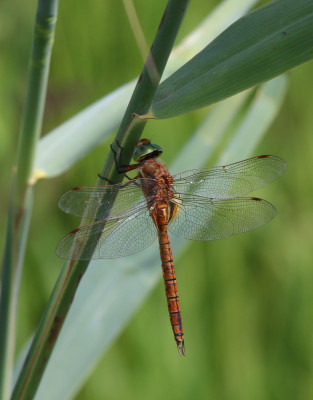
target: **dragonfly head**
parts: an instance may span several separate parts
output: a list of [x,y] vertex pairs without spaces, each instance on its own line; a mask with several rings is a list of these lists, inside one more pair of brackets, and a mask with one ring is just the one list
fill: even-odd
[[162,153],[163,151],[161,147],[155,144],[153,144],[147,139],[141,139],[136,146],[133,153],[133,158],[135,162],[139,162],[149,158],[155,158],[159,157]]

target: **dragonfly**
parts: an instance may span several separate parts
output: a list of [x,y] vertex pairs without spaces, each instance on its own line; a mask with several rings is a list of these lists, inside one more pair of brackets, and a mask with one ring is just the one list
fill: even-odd
[[59,243],[56,250],[57,255],[62,258],[76,260],[109,259],[131,255],[144,249],[150,245],[158,238],[161,262],[170,321],[177,346],[180,355],[185,355],[184,333],[173,256],[168,232],[174,235],[188,239],[205,241],[226,238],[258,227],[270,221],[276,214],[274,206],[267,201],[256,197],[244,197],[249,193],[268,184],[283,174],[287,167],[286,163],[281,157],[270,155],[262,155],[227,165],[189,170],[172,176],[166,166],[159,158],[163,151],[159,145],[151,143],[149,139],[141,139],[133,151],[134,164],[124,165],[117,161],[116,152],[114,152],[117,171],[124,174],[137,169],[136,177],[123,183],[89,187],[76,187],[66,192],[60,197],[59,206],[64,212],[83,217],[88,223],[68,233]]

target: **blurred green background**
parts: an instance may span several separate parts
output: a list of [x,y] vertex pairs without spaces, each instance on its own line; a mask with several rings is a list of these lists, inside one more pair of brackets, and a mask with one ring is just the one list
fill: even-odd
[[[272,202],[279,212],[275,220],[260,229],[221,241],[193,244],[176,262],[186,341],[186,358],[179,358],[169,323],[163,284],[161,280],[83,386],[75,399],[156,399],[161,397],[175,399],[295,399],[313,399],[313,253],[312,249],[313,203],[313,140],[311,132],[313,128],[313,68],[311,62],[288,72],[289,89],[281,111],[255,154],[275,154],[284,158],[288,165],[288,172],[277,181],[256,194]],[[52,62],[43,132],[47,132],[91,103],[138,75],[142,66],[142,60],[127,19],[122,1],[91,0],[87,2],[61,1]],[[48,181],[40,181],[36,187],[33,217],[20,298],[18,340],[18,350],[36,327],[62,265],[55,255],[55,247],[59,239],[75,226],[76,220],[63,214],[57,207],[58,197],[67,189],[74,186],[94,184],[109,148],[109,141],[101,145],[62,176]],[[0,5],[1,85],[0,96],[1,214],[0,237],[3,244],[11,173],[16,153],[36,1],[3,0]],[[203,110],[173,119],[148,123],[144,136],[150,137],[164,148],[164,161],[170,163],[185,141],[201,120]],[[150,2],[135,0],[135,4],[148,44],[152,41],[167,1]],[[191,31],[218,2],[211,0],[192,0],[177,41]],[[186,159],[186,169],[192,168]]]

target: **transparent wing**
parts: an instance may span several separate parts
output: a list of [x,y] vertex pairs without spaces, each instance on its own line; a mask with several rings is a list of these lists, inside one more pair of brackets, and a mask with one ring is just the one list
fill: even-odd
[[169,225],[169,231],[177,236],[195,240],[212,240],[225,238],[237,234],[256,228],[270,221],[276,215],[276,210],[272,204],[264,200],[257,198],[214,199],[201,198],[193,198],[182,203],[174,201],[179,207],[178,213]]
[[[66,192],[60,197],[58,205],[61,210],[74,215],[100,219],[113,218],[119,215],[128,214],[133,214],[143,208],[146,208],[147,200],[144,196],[142,190],[142,186],[146,184],[151,184],[152,179],[138,179],[123,184],[119,184],[107,186],[86,187],[76,187]],[[153,191],[150,196],[153,197]]]
[[[153,221],[147,212],[143,213],[126,216],[125,218],[110,219],[105,221],[99,221],[95,223],[81,227],[71,232],[60,241],[57,247],[56,252],[59,257],[67,259],[80,260],[111,258],[121,257],[133,254],[142,250],[150,245],[157,238],[157,231]],[[98,241],[96,248],[94,244]]]
[[286,163],[281,157],[266,155],[264,156],[259,156],[224,166],[216,167],[212,167],[187,171],[173,176],[174,180],[173,186],[174,190],[183,200],[186,194],[193,194],[210,198],[230,198],[243,196],[270,183],[284,173],[287,167]]

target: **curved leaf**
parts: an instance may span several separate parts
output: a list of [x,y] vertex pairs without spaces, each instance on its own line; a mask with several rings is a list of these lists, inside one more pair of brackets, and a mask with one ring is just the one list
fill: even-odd
[[309,60],[313,57],[313,2],[309,0],[279,0],[270,3],[243,17],[233,24],[202,51],[162,83],[159,87],[152,103],[151,112],[157,118],[168,118],[203,107],[233,95],[248,88],[270,79],[296,66]]

